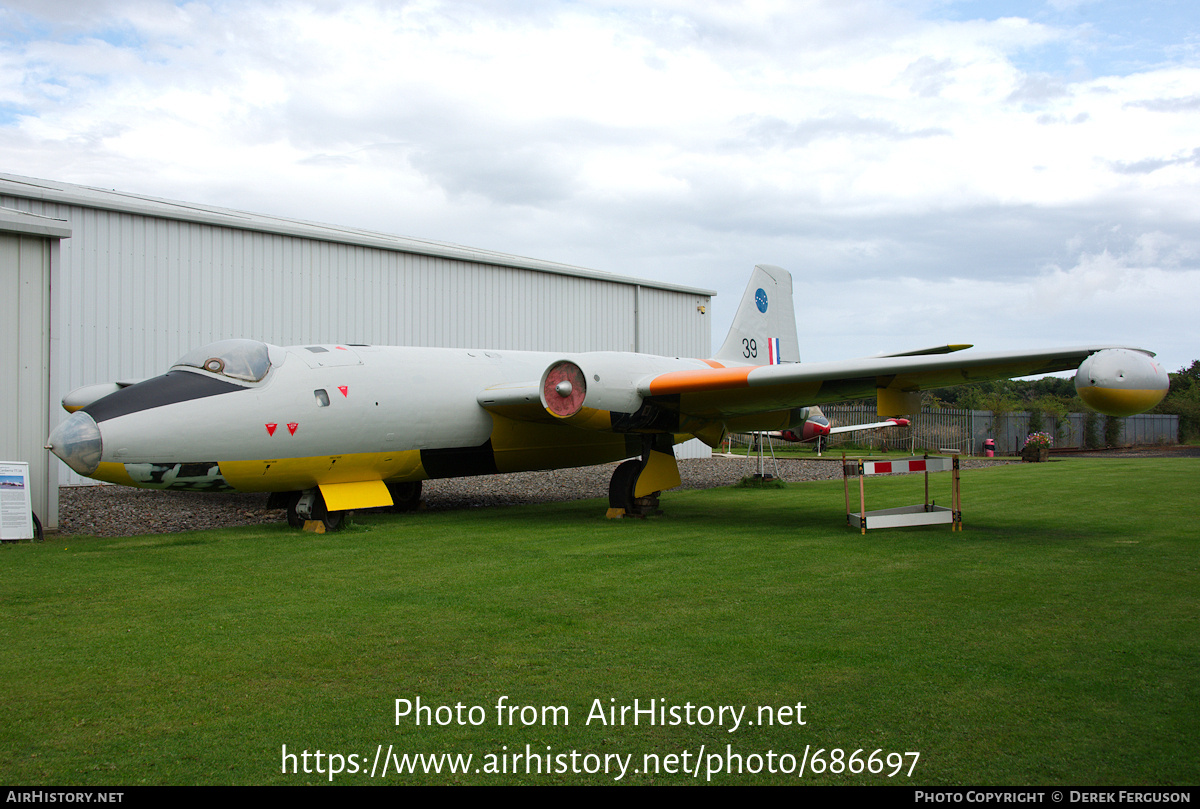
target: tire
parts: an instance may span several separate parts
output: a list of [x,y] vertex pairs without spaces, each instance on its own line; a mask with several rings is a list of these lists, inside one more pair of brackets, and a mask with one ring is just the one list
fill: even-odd
[[422,490],[422,481],[388,484],[387,488],[393,500],[392,511],[397,513],[414,511],[419,507]]
[[322,494],[318,490],[316,501],[313,506],[312,511],[312,517],[323,524],[326,531],[330,532],[338,530],[342,527],[346,516],[350,512],[344,511],[329,511],[326,506],[325,501]]
[[635,485],[643,465],[641,459],[633,459],[620,464],[614,472],[610,481],[609,494],[609,507],[623,509],[628,513],[633,512]]

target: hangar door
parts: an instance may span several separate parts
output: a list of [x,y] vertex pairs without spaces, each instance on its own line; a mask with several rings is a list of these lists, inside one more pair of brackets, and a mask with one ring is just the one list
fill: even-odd
[[57,486],[57,470],[51,475],[50,459],[43,447],[49,430],[50,284],[51,240],[44,237],[0,232],[0,393],[0,461],[28,462],[33,510],[47,528],[57,527],[57,491],[51,491],[52,482]]

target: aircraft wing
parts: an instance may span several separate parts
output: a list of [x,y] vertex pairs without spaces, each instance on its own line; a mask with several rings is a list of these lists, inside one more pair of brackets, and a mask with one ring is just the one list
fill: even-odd
[[833,435],[872,429],[876,429],[900,426],[907,426],[909,422],[905,419],[893,419],[866,424],[847,425],[831,428],[828,434]]
[[[1020,352],[999,352],[972,354],[957,352],[942,354],[866,358],[834,362],[728,367],[668,372],[642,379],[637,392],[657,405],[700,419],[720,419],[829,402],[864,398],[879,394],[882,403],[890,393],[900,398],[921,390],[976,382],[1074,370],[1095,352],[1120,347],[1099,345]],[[881,406],[881,416],[913,411],[909,408],[886,414]],[[1139,349],[1126,349],[1152,357],[1152,353]]]

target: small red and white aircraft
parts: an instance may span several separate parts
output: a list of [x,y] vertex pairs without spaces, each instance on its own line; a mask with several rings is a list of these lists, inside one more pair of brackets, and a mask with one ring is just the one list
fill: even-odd
[[1149,409],[1166,395],[1169,377],[1147,351],[1103,345],[1001,353],[962,353],[954,346],[836,362],[800,363],[790,274],[776,266],[756,266],[725,341],[713,359],[685,359],[619,352],[562,353],[345,345],[276,346],[250,339],[225,340],[187,353],[166,374],[139,382],[92,385],[69,393],[62,403],[71,414],[51,433],[46,447],[78,473],[100,480],[138,487],[277,492],[293,525],[314,518],[336,528],[347,509],[415,505],[424,479],[575,467],[631,458],[615,469],[610,485],[610,515],[631,514],[648,507],[646,498],[681,483],[672,445],[695,436],[715,447],[727,432],[796,430],[810,418],[810,405],[875,396],[881,417],[916,412],[921,389],[1077,369],[1076,386],[1085,403],[1105,413],[1127,415]]
[[866,430],[910,425],[909,420],[904,418],[891,418],[881,421],[864,424],[848,425],[834,427],[818,406],[810,406],[808,418],[797,430],[785,430],[773,433],[770,435],[794,443],[801,443],[820,440],[829,436]]

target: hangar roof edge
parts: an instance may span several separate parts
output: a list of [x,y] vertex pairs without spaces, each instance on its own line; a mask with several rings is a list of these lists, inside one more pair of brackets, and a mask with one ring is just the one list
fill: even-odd
[[53,238],[68,238],[73,234],[68,221],[0,206],[0,232],[9,232],[28,235],[47,236]]
[[558,274],[712,297],[716,291],[626,276],[565,264],[447,243],[382,233],[344,226],[325,224],[153,197],[139,194],[8,174],[0,172],[0,194],[99,209],[333,242]]

